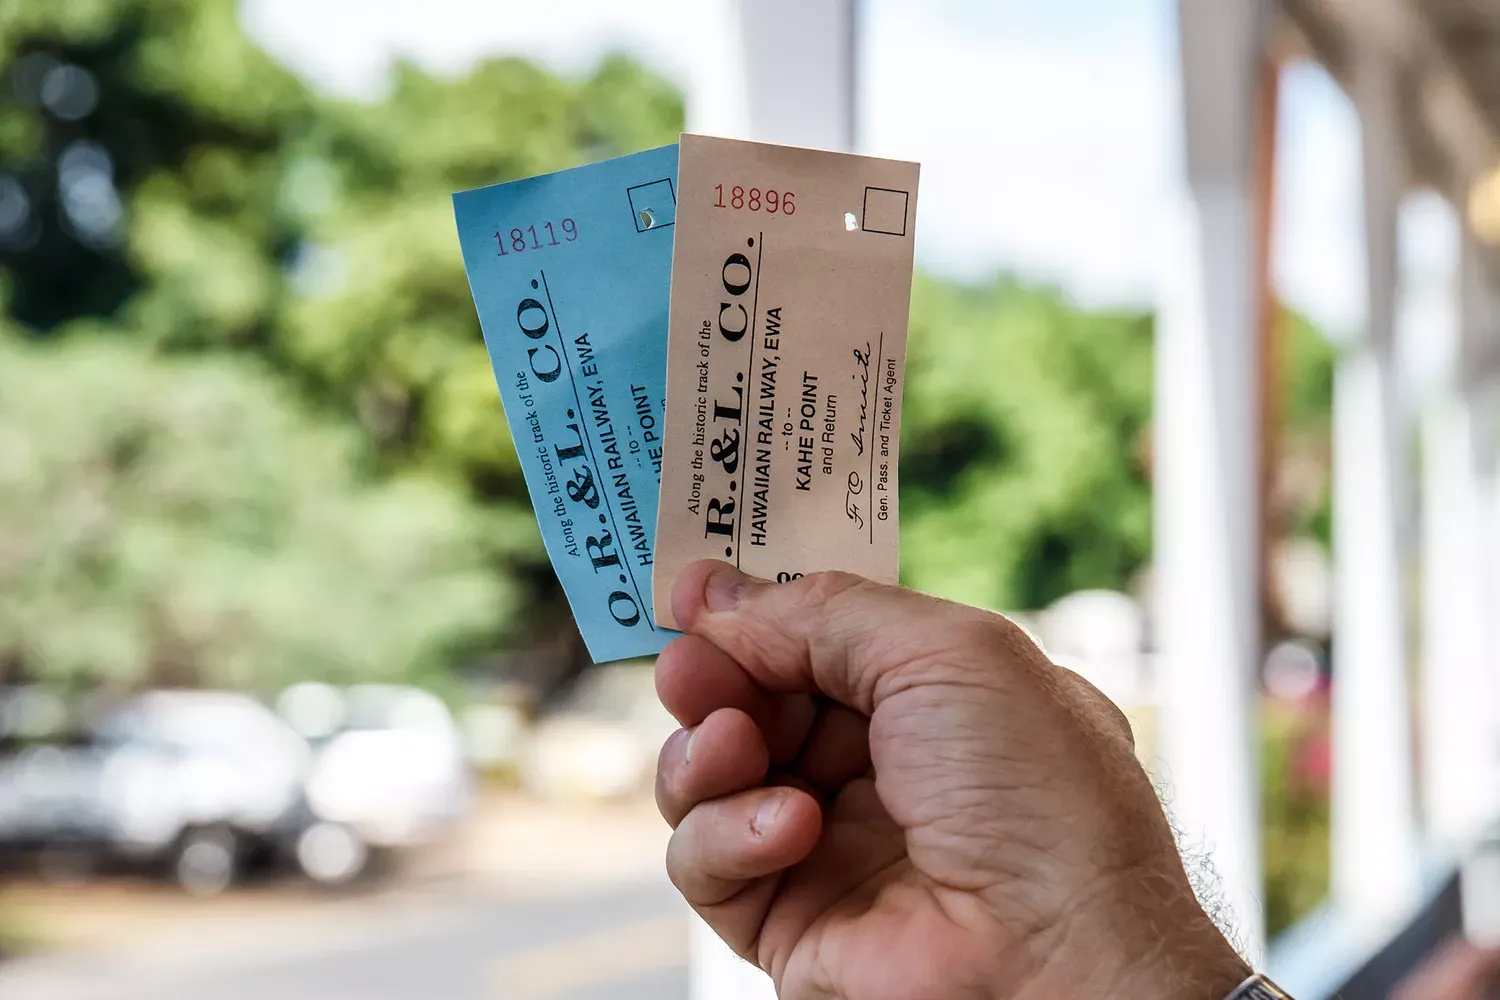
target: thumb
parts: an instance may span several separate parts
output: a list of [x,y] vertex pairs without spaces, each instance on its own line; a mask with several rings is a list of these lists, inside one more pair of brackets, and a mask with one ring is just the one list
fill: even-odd
[[866,715],[897,690],[930,683],[975,683],[973,649],[985,649],[1000,654],[984,658],[996,670],[1011,670],[1022,664],[1050,668],[1044,655],[1019,628],[1002,617],[837,571],[816,573],[785,583],[772,583],[747,576],[726,562],[704,561],[687,566],[673,587],[671,607],[681,629],[704,637],[733,658],[763,687],[776,692],[819,692]]

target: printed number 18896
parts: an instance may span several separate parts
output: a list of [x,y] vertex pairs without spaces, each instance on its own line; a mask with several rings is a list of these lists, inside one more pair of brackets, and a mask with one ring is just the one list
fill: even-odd
[[715,186],[717,197],[714,207],[736,210],[764,211],[769,214],[781,213],[787,215],[795,214],[794,191],[779,192],[773,189],[764,190],[754,187],[748,189],[737,185],[727,189],[728,200],[726,204],[726,188],[722,183]]

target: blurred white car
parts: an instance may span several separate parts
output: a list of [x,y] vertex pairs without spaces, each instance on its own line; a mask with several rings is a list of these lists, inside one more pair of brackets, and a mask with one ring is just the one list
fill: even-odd
[[68,744],[29,746],[0,764],[0,798],[9,801],[4,832],[15,845],[49,854],[65,853],[79,859],[166,862],[182,886],[201,894],[217,892],[233,883],[250,848],[271,843],[299,801],[310,755],[307,744],[277,716],[251,697],[221,692],[163,691],[136,696],[94,722],[80,739]]
[[629,663],[590,668],[579,680],[571,698],[535,727],[521,773],[527,789],[543,797],[605,799],[624,797],[650,788],[661,743],[678,727],[655,695],[652,665]]
[[108,861],[165,866],[189,891],[209,895],[231,886],[254,856],[290,858],[307,876],[323,884],[344,884],[365,872],[376,854],[423,844],[437,838],[472,808],[473,790],[459,730],[440,699],[409,687],[366,685],[343,691],[319,685],[298,685],[282,698],[280,715],[247,694],[163,690],[134,697],[102,716],[71,742],[31,743],[0,759],[0,845],[86,870]]
[[474,789],[461,733],[443,702],[430,693],[409,686],[361,685],[344,692],[322,685],[297,685],[280,698],[279,710],[311,740],[313,753],[305,784],[305,813],[291,845],[300,868],[310,877],[327,885],[348,882],[366,870],[373,853],[415,847],[439,839],[473,809]]

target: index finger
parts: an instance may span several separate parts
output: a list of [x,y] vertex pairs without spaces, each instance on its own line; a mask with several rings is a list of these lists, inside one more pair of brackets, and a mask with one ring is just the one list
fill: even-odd
[[718,709],[735,708],[749,715],[760,728],[774,764],[783,765],[795,759],[815,721],[818,709],[809,695],[775,695],[763,688],[731,657],[700,636],[684,635],[670,642],[658,657],[655,674],[657,692],[664,706],[683,726],[696,726]]

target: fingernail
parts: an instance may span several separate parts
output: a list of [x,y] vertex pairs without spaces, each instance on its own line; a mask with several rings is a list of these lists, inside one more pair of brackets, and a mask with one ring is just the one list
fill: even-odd
[[779,794],[764,802],[757,810],[752,820],[752,831],[756,836],[765,837],[772,831],[777,820],[784,807],[786,800],[786,794]]
[[700,727],[696,727],[688,731],[688,737],[684,752],[684,760],[685,764],[690,764],[692,759],[694,746]]
[[749,578],[733,566],[725,565],[715,569],[710,575],[705,585],[704,604],[711,613],[732,610],[744,596]]

